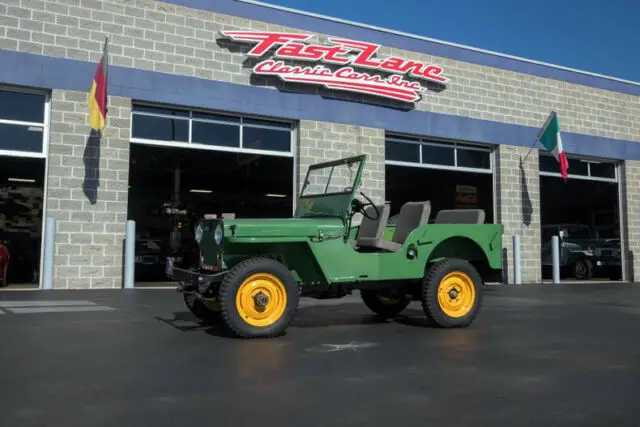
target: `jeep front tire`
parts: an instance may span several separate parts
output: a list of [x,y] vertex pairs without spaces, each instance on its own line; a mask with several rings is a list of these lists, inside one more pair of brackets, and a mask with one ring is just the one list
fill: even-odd
[[479,313],[482,300],[482,279],[475,267],[466,260],[452,258],[439,261],[429,266],[422,283],[422,302],[423,310],[429,319],[441,328],[465,327],[471,324]]
[[220,286],[218,299],[221,309],[223,323],[234,335],[244,338],[268,338],[282,335],[291,323],[297,310],[299,301],[298,283],[286,266],[272,259],[260,257],[248,259],[237,264],[227,273]]

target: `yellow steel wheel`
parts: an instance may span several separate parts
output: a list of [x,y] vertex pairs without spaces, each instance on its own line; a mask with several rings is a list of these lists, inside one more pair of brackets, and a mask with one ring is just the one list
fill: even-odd
[[448,316],[456,318],[462,317],[468,314],[473,308],[476,297],[476,291],[473,281],[469,275],[464,272],[458,271],[454,271],[447,274],[439,283],[437,297],[439,305],[443,312]]
[[250,325],[257,327],[265,327],[273,324],[279,320],[283,315],[287,307],[287,291],[285,285],[279,278],[272,274],[268,273],[257,273],[246,278],[240,285],[236,294],[236,308],[238,313],[243,320]]

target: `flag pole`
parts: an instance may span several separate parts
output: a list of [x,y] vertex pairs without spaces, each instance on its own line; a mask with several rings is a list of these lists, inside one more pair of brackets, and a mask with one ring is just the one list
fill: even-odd
[[101,139],[104,135],[104,130],[106,130],[106,122],[108,114],[108,89],[109,75],[108,64],[109,60],[108,49],[108,34],[105,38],[105,42],[103,52],[103,65],[105,72],[105,129],[100,129],[99,134]]
[[547,118],[546,119],[543,125],[540,129],[536,137],[536,138],[525,156],[523,160],[521,157],[521,164],[524,164],[530,153],[536,144],[539,140],[540,137],[556,113],[555,111],[551,111]]

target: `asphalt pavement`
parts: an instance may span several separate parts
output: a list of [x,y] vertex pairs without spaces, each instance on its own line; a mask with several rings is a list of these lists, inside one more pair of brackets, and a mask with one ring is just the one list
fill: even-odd
[[339,301],[304,300],[296,320],[286,336],[271,340],[245,341],[224,336],[218,329],[200,326],[183,305],[181,295],[171,290],[0,292],[0,426],[121,426],[259,426],[270,427],[387,426],[574,426],[637,425],[636,409],[640,387],[640,285],[606,283],[601,284],[502,286],[488,287],[482,312],[470,329],[440,330],[426,323],[418,304],[413,304],[400,318],[382,323],[372,316],[356,295]]

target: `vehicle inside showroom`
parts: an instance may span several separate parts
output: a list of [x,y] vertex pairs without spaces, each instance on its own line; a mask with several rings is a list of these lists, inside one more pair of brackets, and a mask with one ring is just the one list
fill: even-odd
[[620,200],[617,163],[606,159],[596,159],[568,156],[569,163],[568,178],[565,182],[559,174],[556,160],[546,152],[539,155],[540,175],[541,251],[543,279],[551,278],[551,239],[555,234],[559,239],[560,280],[590,280],[595,279],[618,280],[622,279],[622,261],[620,227]]
[[164,283],[171,285],[165,273],[166,258],[181,256],[189,252],[196,221],[207,215],[246,218],[288,217],[292,215],[294,182],[293,129],[292,123],[228,115],[212,114],[170,107],[144,106],[133,108],[129,179],[128,218],[136,222],[135,286]]

